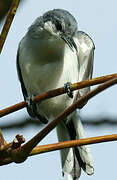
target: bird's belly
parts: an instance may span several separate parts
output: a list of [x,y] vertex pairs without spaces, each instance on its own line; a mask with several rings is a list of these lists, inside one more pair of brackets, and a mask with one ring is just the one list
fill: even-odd
[[[74,83],[78,81],[78,62],[76,54],[68,47],[66,47],[64,54],[63,62],[62,67],[62,68],[60,67],[62,69],[61,72],[58,77],[56,82],[54,83],[53,84],[52,88],[48,85],[49,90],[50,89],[56,89],[56,88],[64,86],[65,83],[69,82]],[[74,93],[73,91],[74,97],[74,98],[69,98],[67,94],[64,94],[53,98],[47,99],[49,100],[44,100],[44,101],[38,104],[38,107],[39,111],[41,114],[46,116],[46,118],[51,119],[55,118],[58,115],[71,105],[73,102],[76,95],[76,90]],[[56,77],[56,73],[54,74],[53,72],[53,77]],[[58,68],[59,70],[59,65],[58,64]],[[53,81],[53,79],[50,80]],[[47,87],[47,84],[46,85]]]
[[[60,47],[59,41],[58,39],[56,46],[54,53],[54,55],[50,53],[49,48],[47,51],[43,46],[44,50],[42,49],[38,56],[34,56],[31,52],[26,50],[25,55],[25,62],[21,61],[20,62],[20,66],[22,66],[21,70],[22,68],[23,79],[28,95],[38,95],[45,92],[49,90],[56,89],[56,88],[64,86],[65,83],[69,82],[74,83],[78,81],[78,62],[77,58],[76,51],[72,51],[67,44],[64,44],[64,46]],[[55,117],[73,103],[74,98],[72,99],[70,98],[65,94],[63,95],[45,100],[42,102],[38,104],[38,109],[39,113],[45,116],[49,119]],[[57,47],[58,45],[58,51],[56,51]],[[74,96],[75,94],[77,92],[74,92]]]

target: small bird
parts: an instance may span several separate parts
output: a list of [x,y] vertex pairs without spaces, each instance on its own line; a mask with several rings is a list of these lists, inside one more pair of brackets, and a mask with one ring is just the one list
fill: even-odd
[[[89,87],[85,88],[72,92],[71,89],[71,84],[76,82],[86,80],[92,78],[93,65],[94,55],[94,51],[95,47],[92,40],[85,32],[79,31],[77,27],[77,23],[75,19],[68,11],[61,9],[55,9],[47,12],[42,16],[38,17],[34,22],[29,28],[26,34],[20,42],[17,54],[17,69],[20,82],[24,98],[27,103],[27,110],[30,116],[33,118],[39,119],[43,123],[47,123],[52,120],[56,117],[67,108],[76,100],[91,90]],[[75,180],[79,178],[81,173],[81,167],[88,175],[92,175],[94,172],[92,157],[89,150],[88,146],[81,146],[79,147],[65,149],[61,150],[62,175],[64,180]],[[56,127],[59,141],[64,141],[85,138],[85,134],[83,128],[80,118],[78,109],[76,110]],[[34,96],[39,95],[50,90],[58,88],[64,86],[67,93],[38,103],[33,102]]]

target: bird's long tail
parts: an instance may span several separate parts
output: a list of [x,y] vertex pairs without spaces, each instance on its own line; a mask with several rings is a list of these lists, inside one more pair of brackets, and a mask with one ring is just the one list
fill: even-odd
[[[75,180],[79,178],[81,173],[81,167],[88,175],[92,175],[94,172],[92,157],[90,153],[89,148],[86,146],[82,146],[78,147],[66,149],[61,150],[61,155],[62,169],[64,180]],[[64,141],[76,139],[80,139],[85,138],[85,135],[82,124],[77,112],[74,112],[72,116],[71,115],[71,119],[66,125],[65,121],[58,125],[57,130],[58,140],[60,141]]]

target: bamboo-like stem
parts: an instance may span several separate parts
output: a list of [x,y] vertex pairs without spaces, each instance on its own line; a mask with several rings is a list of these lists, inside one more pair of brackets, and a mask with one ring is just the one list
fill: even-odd
[[0,36],[0,54],[2,50],[2,49],[6,39],[8,33],[12,22],[14,17],[16,13],[16,11],[18,7],[20,0],[13,0],[12,4],[11,5],[10,9],[7,16],[5,23]]
[[[75,83],[71,85],[71,89],[72,91],[76,90],[90,86],[93,86],[94,85],[103,83],[115,77],[117,77],[117,74],[110,74],[112,75],[103,76],[95,78],[88,80],[87,80],[80,82]],[[49,91],[38,96],[35,96],[34,98],[34,102],[37,102],[50,98],[60,95],[64,94],[65,92],[64,87],[59,88],[54,90]],[[25,107],[26,107],[26,102],[24,101],[22,102],[21,102],[17,104],[11,106],[7,108],[0,110],[0,117],[2,117],[9,114],[21,109]]]
[[111,134],[113,135],[108,135],[93,137],[87,138],[76,140],[66,141],[52,144],[44,145],[37,146],[33,149],[29,155],[30,156],[31,156],[35,155],[49,152],[58,150],[66,148],[74,147],[78,146],[87,145],[100,143],[112,141],[117,141],[117,134]]
[[[98,94],[104,90],[117,83],[117,77],[116,77],[100,85],[96,88],[80,98],[76,101],[68,108],[63,112],[56,118],[52,121],[43,129],[35,136],[25,144],[21,147],[20,148],[13,151],[12,156],[15,162],[20,162],[25,161],[25,160],[28,156],[32,150],[46,135],[54,128],[63,120],[69,115],[77,108],[93,97]],[[22,154],[22,158],[21,156]]]

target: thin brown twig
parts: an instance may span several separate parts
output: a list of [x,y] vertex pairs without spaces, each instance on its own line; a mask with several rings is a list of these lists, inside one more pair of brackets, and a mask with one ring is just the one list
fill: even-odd
[[78,146],[87,145],[100,143],[112,141],[117,141],[117,134],[111,134],[113,135],[108,135],[93,137],[87,138],[76,140],[66,141],[52,144],[44,145],[37,146],[33,149],[29,155],[30,156],[31,156],[35,155],[49,152],[58,150],[66,148],[74,147]]
[[[95,78],[88,80],[87,80],[80,82],[75,83],[71,85],[71,89],[72,91],[76,90],[90,86],[93,86],[94,85],[103,83],[115,77],[117,77],[117,74],[110,74],[112,75],[103,76]],[[34,97],[34,102],[37,102],[50,98],[60,95],[64,94],[65,92],[64,87],[60,87],[62,88],[55,89],[44,93]],[[7,108],[0,110],[0,117],[2,117],[9,114],[21,109],[25,107],[26,107],[26,102],[24,101],[22,102],[21,102],[17,104],[11,106]]]
[[0,148],[7,144],[3,136],[1,129],[0,130]]
[[63,112],[56,118],[52,121],[43,129],[35,136],[25,144],[21,147],[17,149],[12,152],[12,157],[14,160],[14,162],[18,162],[19,163],[25,161],[28,156],[32,150],[46,135],[54,128],[63,120],[69,115],[77,108],[93,97],[98,94],[104,90],[117,83],[117,77],[108,81],[101,85],[100,85],[96,88],[80,98],[76,101],[68,108]]
[[[37,146],[30,152],[29,156],[32,156],[40,154],[49,152],[59,150],[66,148],[75,147],[77,146],[88,145],[100,143],[106,142],[115,141],[117,140],[117,134],[111,134],[113,135],[108,135],[93,137],[87,138],[76,140],[67,141],[51,144]],[[2,153],[3,155],[0,160],[0,166],[8,164],[14,162],[14,159],[12,159],[11,153],[13,149],[12,146],[13,142],[8,144],[10,149],[8,149],[8,146],[4,148],[3,152],[1,152],[0,151],[0,156],[1,154]]]
[[20,0],[13,0],[12,4],[11,5],[10,9],[7,16],[5,23],[0,36],[0,54],[2,50],[2,49],[6,39],[8,33],[12,22],[14,17],[16,13],[16,11],[18,7]]

